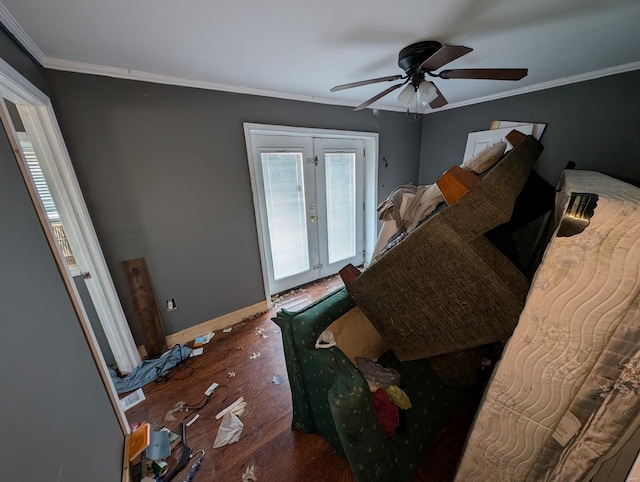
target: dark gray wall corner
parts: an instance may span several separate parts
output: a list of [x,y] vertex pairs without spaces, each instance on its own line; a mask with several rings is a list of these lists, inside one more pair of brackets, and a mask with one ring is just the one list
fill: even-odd
[[[48,70],[47,77],[54,105],[68,149],[119,295],[137,341],[141,341],[121,263],[125,259],[145,257],[167,335],[264,300],[256,227],[243,127],[244,122],[380,133],[380,156],[389,160],[388,167],[379,166],[379,196],[382,200],[399,184],[417,182],[422,125],[400,113],[381,112],[376,117],[371,110],[355,113],[350,108],[125,80]],[[179,309],[168,313],[164,301],[174,297]]]
[[44,93],[48,95],[48,89],[43,68],[13,37],[6,29],[4,25],[0,24],[0,57],[26,78],[39,89]]
[[541,140],[545,148],[534,169],[555,187],[566,164],[571,161],[575,162],[577,169],[594,170],[638,182],[640,178],[640,139],[635,106],[640,105],[640,70],[626,73],[516,96],[485,103],[440,112],[424,116],[419,180],[421,184],[433,183],[446,169],[461,162],[468,132],[487,130],[492,120],[510,120],[548,123],[547,127]]

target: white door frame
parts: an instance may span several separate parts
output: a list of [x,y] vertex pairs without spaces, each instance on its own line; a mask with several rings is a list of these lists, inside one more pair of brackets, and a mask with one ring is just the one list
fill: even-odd
[[253,150],[252,135],[305,136],[320,138],[352,138],[363,139],[365,148],[364,171],[364,232],[365,266],[372,256],[377,236],[377,216],[376,212],[377,204],[378,154],[378,143],[379,137],[377,133],[326,129],[292,127],[288,126],[251,123],[243,123],[247,153],[247,160],[249,169],[253,200],[256,217],[256,224],[265,296],[269,309],[272,305],[271,296],[275,293],[270,293],[267,273],[265,249],[261,226],[263,221],[260,216],[259,202],[257,194],[257,183],[253,160]]
[[91,277],[84,280],[104,331],[119,370],[124,373],[130,373],[141,361],[137,349],[101,249],[72,166],[55,120],[53,112],[40,107],[22,104],[16,104],[26,131],[32,143],[53,197],[74,255],[82,273]]
[[[119,368],[124,372],[130,371],[141,362],[140,357],[110,275],[86,206],[49,98],[4,60],[0,58],[0,95],[17,105],[40,161],[55,185],[54,190],[63,197],[54,199],[68,233],[74,254],[79,257],[80,268],[92,273],[87,285]],[[110,375],[67,265],[62,263],[61,272],[79,316],[80,322],[121,426],[124,434],[129,433],[129,427],[119,403]],[[25,173],[26,163],[19,147],[18,139],[4,102],[0,102],[0,115],[17,158],[22,160],[21,170]],[[56,242],[52,248],[57,251],[56,259],[59,263],[62,258],[60,249]],[[37,209],[42,222],[47,224],[43,209]]]

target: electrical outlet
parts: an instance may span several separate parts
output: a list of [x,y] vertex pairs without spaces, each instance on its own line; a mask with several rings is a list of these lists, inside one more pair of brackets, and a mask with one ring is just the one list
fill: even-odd
[[178,309],[175,299],[167,299],[166,301],[167,311],[173,311]]

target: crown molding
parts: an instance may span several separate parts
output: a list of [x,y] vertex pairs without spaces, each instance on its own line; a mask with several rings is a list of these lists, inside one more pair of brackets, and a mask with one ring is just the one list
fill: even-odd
[[[316,103],[353,107],[357,104],[334,99],[259,89],[202,81],[198,81],[128,69],[117,68],[66,60],[45,58],[44,67],[51,69],[149,82],[227,92],[278,98],[282,99]],[[443,111],[496,100],[581,82],[640,69],[640,61],[540,83],[500,93],[448,104],[439,109],[427,110],[421,114],[427,115]],[[374,110],[404,112],[404,108],[400,106],[379,104],[368,109]]]
[[632,71],[640,70],[640,61],[576,75],[515,89],[497,94],[480,97],[450,104],[438,109],[431,110],[424,112],[425,116],[442,111],[495,100],[548,89],[591,80]]
[[31,38],[7,9],[0,1],[0,21],[17,40],[33,57],[37,61],[42,65],[45,63],[46,57],[37,45]]
[[[308,95],[296,94],[217,83],[213,82],[192,80],[183,78],[121,68],[111,67],[74,61],[59,59],[46,58],[43,67],[50,69],[96,75],[179,86],[251,95],[271,97],[289,100],[355,107],[356,103],[346,103],[341,100]],[[378,106],[378,110],[403,110],[393,106]]]

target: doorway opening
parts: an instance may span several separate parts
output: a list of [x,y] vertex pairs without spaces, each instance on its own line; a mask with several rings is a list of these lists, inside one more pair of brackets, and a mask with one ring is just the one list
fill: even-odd
[[245,135],[256,218],[266,299],[270,302],[272,296],[336,273],[347,264],[364,265],[370,259],[375,241],[376,225],[377,134],[369,133],[245,124]]
[[[89,319],[88,312],[94,311],[101,327],[118,368],[125,373],[134,369],[141,361],[100,247],[62,137],[50,99],[4,60],[0,59],[0,120],[5,130],[61,274],[104,385],[123,433],[128,434],[130,430],[116,393],[106,362]],[[86,289],[87,295],[84,301],[81,296],[81,289]],[[90,299],[91,309],[83,303]]]

